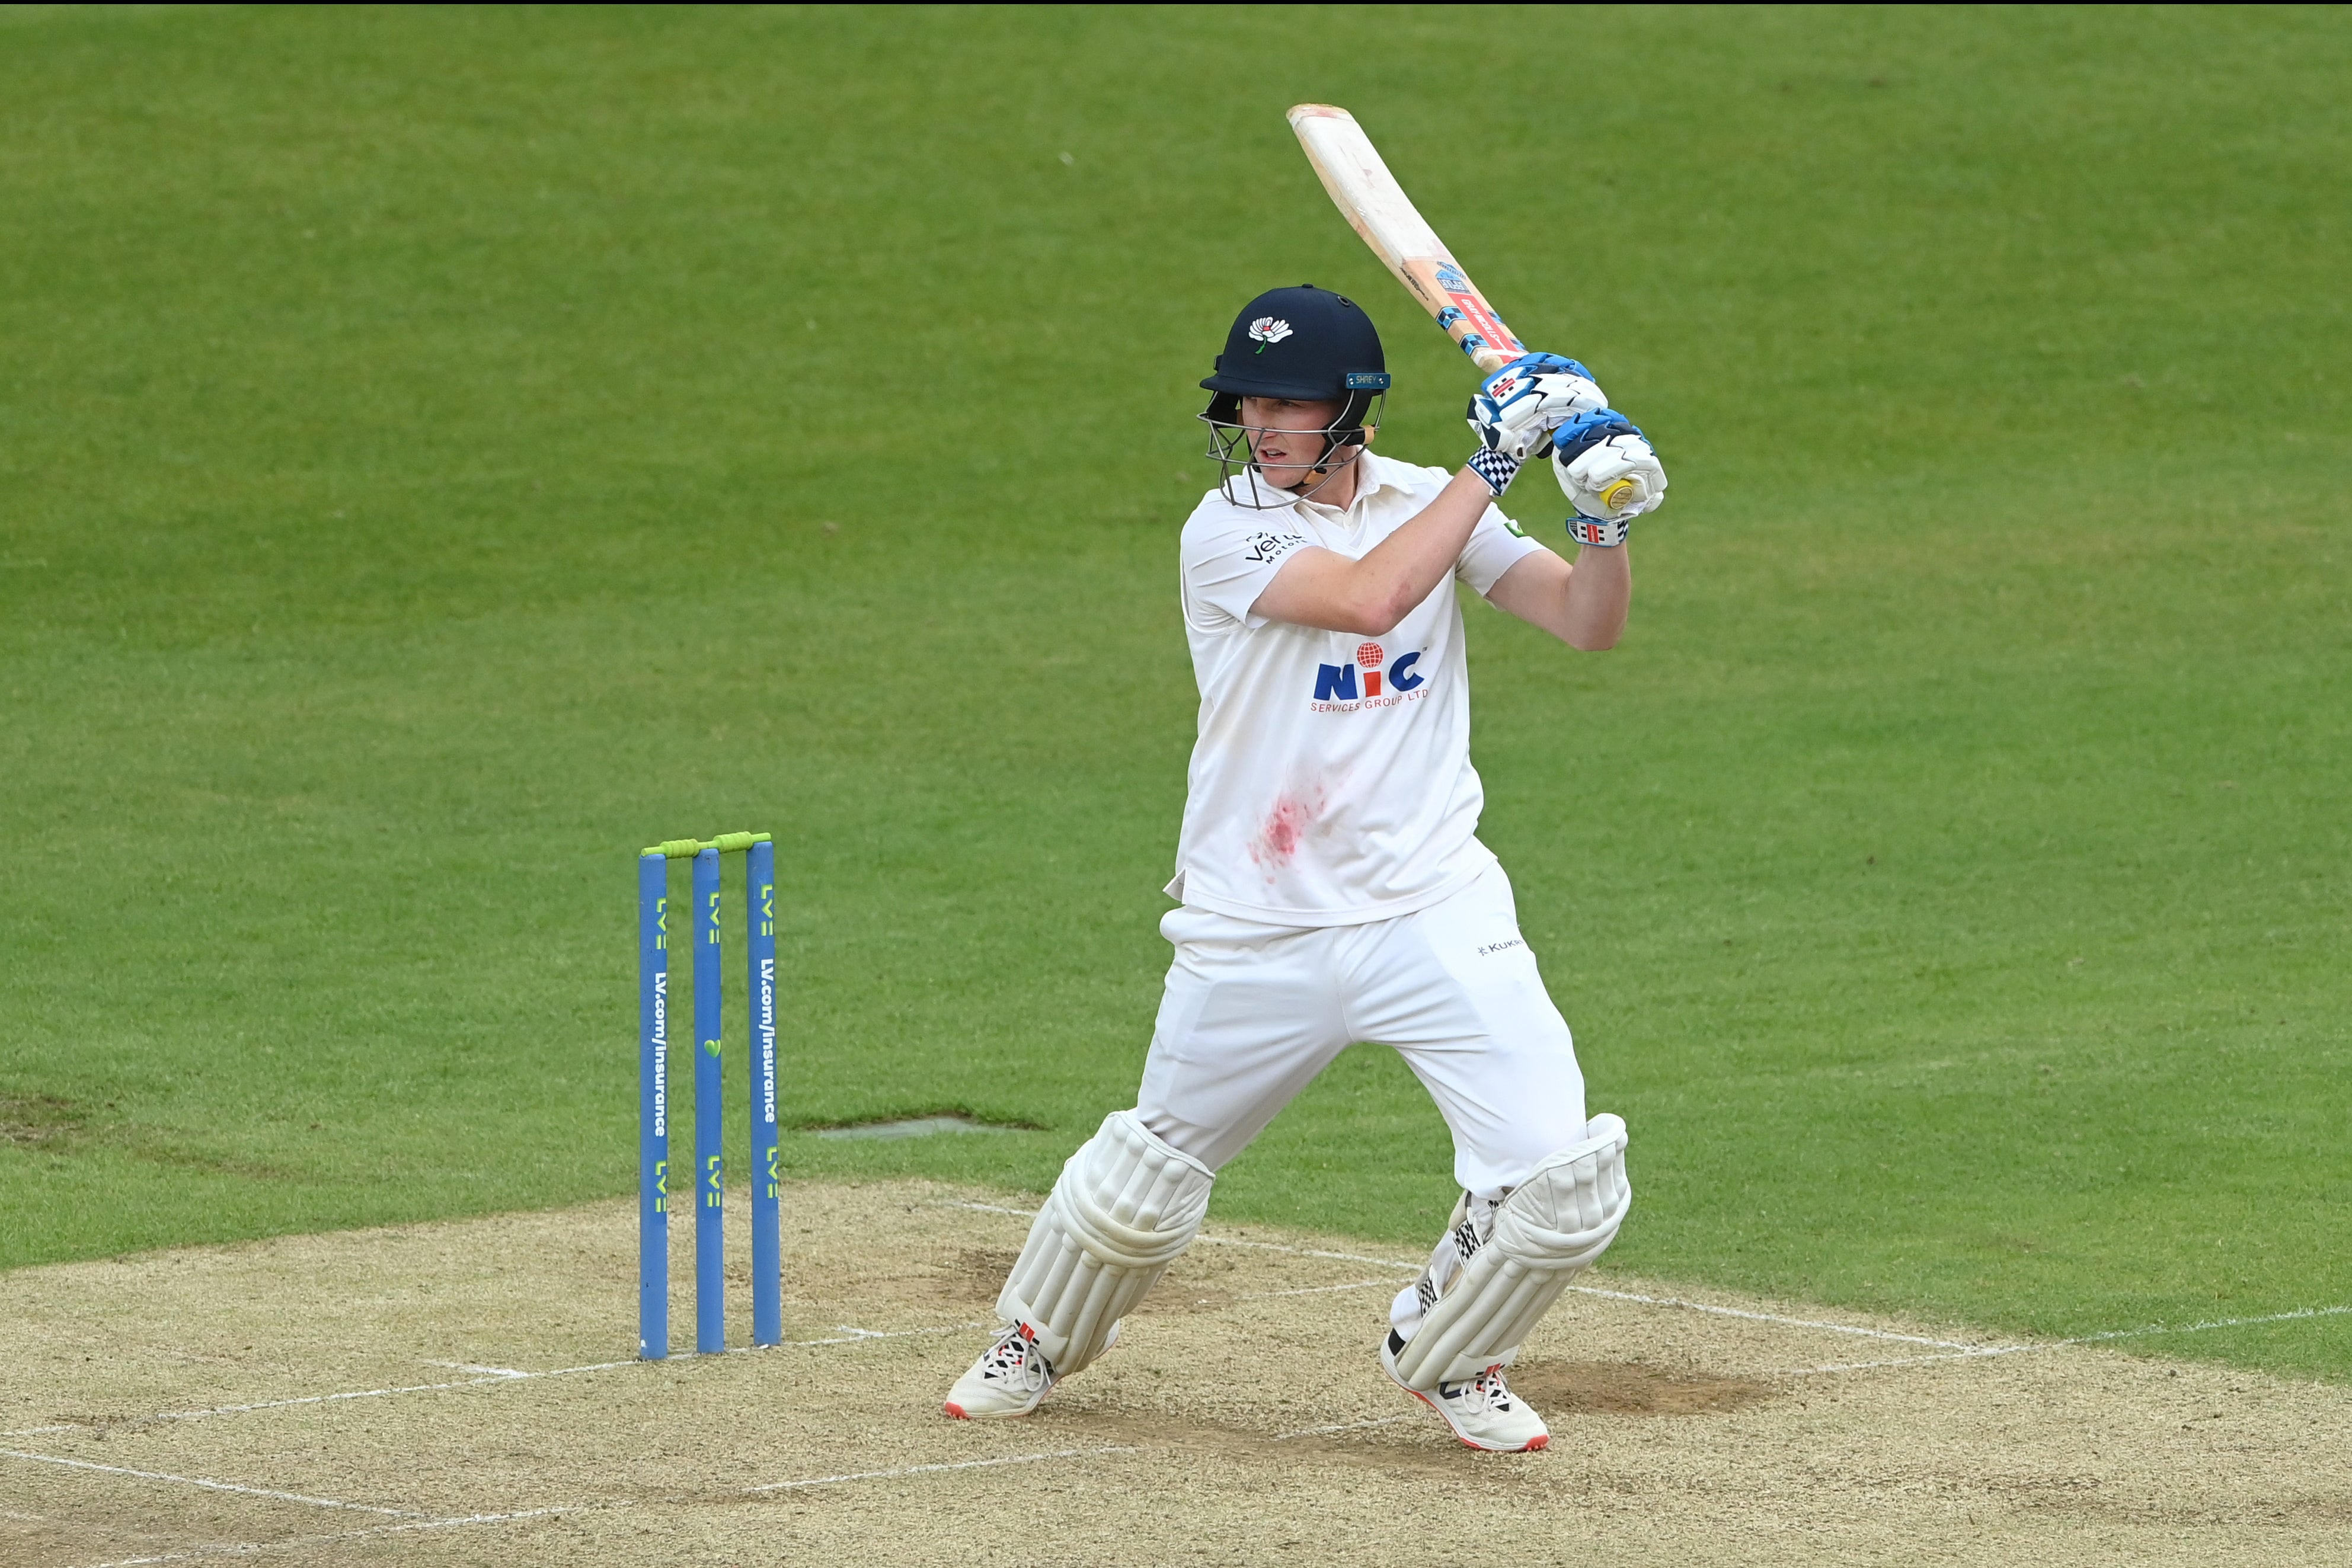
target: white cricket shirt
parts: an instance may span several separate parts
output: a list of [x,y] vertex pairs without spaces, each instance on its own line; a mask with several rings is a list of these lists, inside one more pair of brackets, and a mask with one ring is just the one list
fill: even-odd
[[[1251,614],[1251,607],[1291,552],[1309,543],[1359,559],[1435,499],[1453,475],[1367,454],[1359,458],[1359,494],[1345,510],[1306,500],[1268,511],[1238,507],[1213,489],[1186,522],[1181,538],[1181,601],[1201,704],[1171,897],[1192,905],[1272,925],[1323,927],[1384,920],[1431,905],[1466,885],[1495,860],[1475,836],[1484,790],[1471,761],[1465,627],[1452,580],[1444,580],[1388,634],[1378,639],[1300,626]],[[1491,505],[1471,534],[1452,574],[1483,595],[1515,563],[1540,549]]]

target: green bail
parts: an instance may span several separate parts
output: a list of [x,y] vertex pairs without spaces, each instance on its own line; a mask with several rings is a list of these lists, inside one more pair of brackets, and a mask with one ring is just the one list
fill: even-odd
[[723,853],[747,852],[754,843],[772,841],[772,835],[766,832],[734,832],[719,834],[709,841],[688,839],[667,841],[641,851],[641,856],[661,856],[667,859],[693,858],[708,848]]

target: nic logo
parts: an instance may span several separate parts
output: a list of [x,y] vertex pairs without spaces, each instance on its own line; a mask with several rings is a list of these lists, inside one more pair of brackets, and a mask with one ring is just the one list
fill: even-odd
[[[1318,704],[1349,703],[1383,697],[1384,680],[1389,694],[1410,694],[1424,685],[1425,677],[1414,670],[1423,651],[1406,652],[1388,660],[1380,643],[1367,641],[1357,648],[1353,664],[1318,664],[1315,697]],[[1358,684],[1358,666],[1363,671],[1361,689]]]

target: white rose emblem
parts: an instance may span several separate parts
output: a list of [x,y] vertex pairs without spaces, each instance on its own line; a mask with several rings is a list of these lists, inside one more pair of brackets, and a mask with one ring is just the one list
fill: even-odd
[[1260,318],[1251,322],[1247,329],[1247,337],[1263,344],[1278,343],[1293,334],[1293,329],[1286,320],[1272,318]]

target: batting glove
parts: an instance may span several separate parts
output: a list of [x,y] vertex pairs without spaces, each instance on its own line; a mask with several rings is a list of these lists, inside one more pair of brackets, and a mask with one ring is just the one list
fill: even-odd
[[1607,399],[1580,362],[1548,353],[1528,353],[1514,361],[1489,377],[1470,400],[1465,418],[1485,449],[1521,462],[1542,450],[1553,430],[1577,414],[1606,408]]
[[1552,461],[1555,476],[1575,511],[1567,527],[1580,544],[1611,547],[1624,543],[1632,519],[1661,506],[1667,483],[1661,463],[1642,432],[1620,413],[1605,409],[1577,414],[1553,433]]

